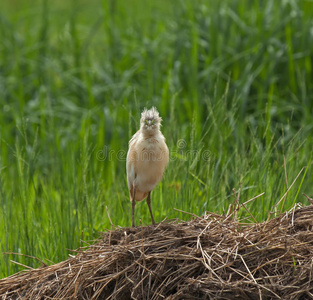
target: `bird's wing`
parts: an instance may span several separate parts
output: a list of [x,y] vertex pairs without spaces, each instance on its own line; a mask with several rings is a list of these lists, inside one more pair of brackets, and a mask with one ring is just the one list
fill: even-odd
[[129,145],[131,145],[135,139],[136,140],[138,138],[140,130],[138,130],[132,137],[129,142]]
[[129,162],[127,166],[128,166],[127,171],[127,180],[129,189],[131,189],[133,186],[133,184],[136,178],[136,175],[135,166],[133,162]]
[[136,176],[136,158],[135,145],[140,133],[137,131],[133,136],[129,142],[129,147],[127,155],[126,167],[127,175],[127,180],[129,188],[130,189],[131,189],[135,180]]

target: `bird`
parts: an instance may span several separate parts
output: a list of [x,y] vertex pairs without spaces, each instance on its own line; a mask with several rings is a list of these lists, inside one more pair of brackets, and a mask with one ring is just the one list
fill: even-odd
[[143,201],[145,198],[150,212],[152,223],[155,224],[155,222],[151,207],[151,192],[162,179],[165,169],[169,161],[169,151],[164,137],[160,129],[162,119],[159,115],[159,113],[155,107],[153,107],[149,110],[145,108],[141,114],[140,124],[140,128],[132,137],[129,142],[129,148],[127,153],[126,166],[127,180],[130,198],[132,205],[132,227],[135,227],[135,221],[134,216],[136,201]]

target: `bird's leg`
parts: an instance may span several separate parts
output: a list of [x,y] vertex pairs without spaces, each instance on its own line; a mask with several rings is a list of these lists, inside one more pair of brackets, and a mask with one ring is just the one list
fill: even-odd
[[133,190],[132,205],[132,227],[135,227],[135,222],[134,215],[136,201],[135,203],[136,200],[135,199],[135,191],[136,193],[135,188],[134,186]]
[[155,224],[155,223],[151,207],[151,202],[150,193],[152,192],[149,192],[148,195],[147,199],[146,199],[149,209],[152,221],[153,224]]

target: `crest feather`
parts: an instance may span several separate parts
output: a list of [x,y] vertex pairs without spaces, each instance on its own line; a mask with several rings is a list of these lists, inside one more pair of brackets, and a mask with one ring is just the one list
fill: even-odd
[[162,119],[159,115],[159,113],[155,107],[150,108],[152,109],[147,110],[147,108],[144,108],[143,112],[141,114],[141,122],[144,122],[146,120],[150,120],[155,119],[159,124],[162,120]]

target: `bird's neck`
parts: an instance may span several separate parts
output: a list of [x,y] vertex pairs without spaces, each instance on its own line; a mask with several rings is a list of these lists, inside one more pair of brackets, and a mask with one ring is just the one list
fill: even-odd
[[142,133],[145,139],[146,138],[155,138],[159,135],[160,131],[159,130],[147,131],[144,130]]

